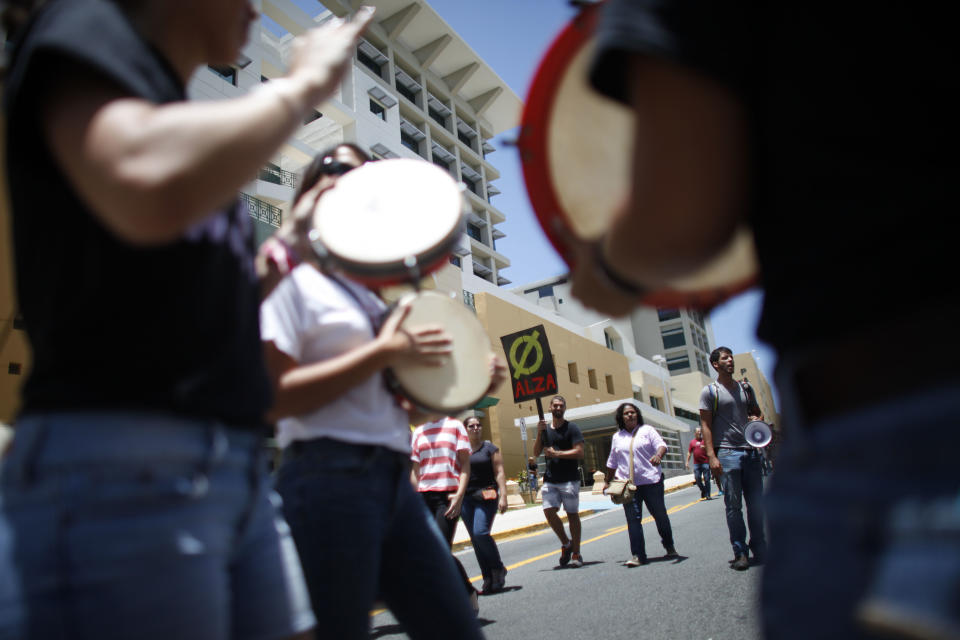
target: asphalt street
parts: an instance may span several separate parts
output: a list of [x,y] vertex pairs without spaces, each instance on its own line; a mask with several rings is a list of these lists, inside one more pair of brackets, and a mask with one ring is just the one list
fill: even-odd
[[[756,601],[762,568],[754,566],[743,572],[732,571],[728,562],[732,560],[721,497],[701,502],[696,487],[667,494],[666,500],[679,559],[667,561],[653,521],[645,514],[644,532],[650,564],[631,569],[623,565],[631,556],[623,511],[618,506],[583,519],[582,554],[586,565],[577,569],[559,567],[559,542],[550,529],[498,542],[501,555],[509,571],[504,592],[480,598],[479,618],[488,639],[526,640],[593,637],[716,640],[740,640],[760,637]],[[372,616],[372,638],[407,638],[389,611]],[[470,576],[480,585],[480,572],[471,546],[457,554]]]

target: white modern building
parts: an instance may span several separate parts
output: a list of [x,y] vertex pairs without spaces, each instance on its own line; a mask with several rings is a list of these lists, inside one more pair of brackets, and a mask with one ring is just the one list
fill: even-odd
[[[277,226],[293,195],[298,172],[320,151],[343,141],[355,142],[378,158],[419,158],[441,167],[464,185],[469,212],[464,236],[455,250],[451,266],[498,286],[510,283],[502,272],[511,262],[496,249],[496,241],[505,235],[496,227],[507,218],[494,204],[500,174],[488,159],[495,150],[491,138],[518,123],[522,101],[425,1],[419,0],[365,0],[364,4],[376,6],[377,14],[356,51],[354,61],[333,97],[316,110],[255,181],[244,189],[247,203],[262,226],[259,232],[261,239]],[[350,3],[331,0],[310,3],[287,0],[261,0],[261,15],[242,57],[233,66],[200,70],[188,88],[192,98],[211,99],[240,95],[258,84],[283,75],[294,36],[355,9]],[[458,277],[450,272],[437,276],[442,288],[459,289]]]

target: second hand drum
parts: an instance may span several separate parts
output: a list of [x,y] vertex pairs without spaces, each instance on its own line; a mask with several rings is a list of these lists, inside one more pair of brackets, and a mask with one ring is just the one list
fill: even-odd
[[[632,112],[626,107],[595,92],[588,84],[588,68],[594,49],[594,33],[603,3],[593,3],[585,6],[559,34],[541,61],[535,74],[522,116],[520,136],[518,142],[526,185],[533,208],[547,237],[567,263],[571,263],[570,239],[596,240],[607,231],[619,208],[628,199],[631,176],[634,125]],[[755,282],[756,262],[753,240],[748,230],[741,228],[724,252],[698,272],[674,281],[669,287],[649,293],[643,300],[645,304],[662,307],[710,307],[747,288]]]
[[[325,267],[338,269],[353,279],[375,288],[389,285],[408,284],[418,289],[420,279],[444,266],[463,232],[465,204],[462,189],[447,172],[427,162],[409,159],[392,159],[369,163],[344,175],[321,200],[314,213],[314,227],[310,235],[315,252]],[[490,360],[493,352],[486,331],[473,313],[455,295],[417,291],[402,297],[387,313],[398,313],[402,307],[412,307],[401,325],[405,327],[439,323],[451,337],[453,353],[441,366],[405,365],[392,368],[387,376],[395,390],[420,407],[450,416],[474,405],[483,397],[491,382]]]

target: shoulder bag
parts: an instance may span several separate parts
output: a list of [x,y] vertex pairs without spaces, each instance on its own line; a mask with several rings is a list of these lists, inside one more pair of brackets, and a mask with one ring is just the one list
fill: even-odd
[[633,500],[636,487],[632,480],[634,471],[634,453],[633,449],[635,441],[640,429],[640,424],[630,441],[629,456],[629,472],[628,479],[616,479],[612,480],[606,492],[614,504],[622,504]]

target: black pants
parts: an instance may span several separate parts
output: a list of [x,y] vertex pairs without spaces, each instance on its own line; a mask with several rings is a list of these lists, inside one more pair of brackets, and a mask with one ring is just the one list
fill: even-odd
[[[449,497],[455,492],[433,491],[429,491],[420,493],[429,512],[433,517],[449,547],[451,547],[459,518],[448,518],[444,515],[449,507]],[[458,558],[452,556],[459,571],[468,593],[473,593],[475,589]]]

